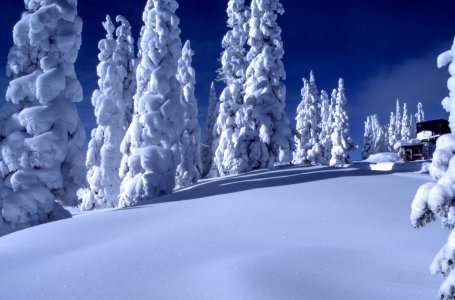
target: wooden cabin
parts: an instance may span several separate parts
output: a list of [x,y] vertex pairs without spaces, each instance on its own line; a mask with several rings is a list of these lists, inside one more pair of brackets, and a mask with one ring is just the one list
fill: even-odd
[[446,134],[451,133],[448,121],[443,119],[420,122],[416,124],[417,130],[417,139],[421,141],[424,145],[423,144],[422,152],[424,159],[431,159],[436,148],[436,142],[438,138],[442,135]]
[[417,140],[414,140],[410,141],[404,141],[398,142],[396,146],[399,150],[399,154],[402,159],[406,161],[412,161],[416,160],[427,159],[424,154],[424,149],[425,143],[421,142]]
[[401,158],[404,160],[410,161],[424,159],[431,159],[436,148],[436,142],[439,137],[444,134],[451,133],[448,120],[442,119],[420,122],[416,124],[417,134],[417,139],[406,141],[399,141],[394,147],[398,152]]

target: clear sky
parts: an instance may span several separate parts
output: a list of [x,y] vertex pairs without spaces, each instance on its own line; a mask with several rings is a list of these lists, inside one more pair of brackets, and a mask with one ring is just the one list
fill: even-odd
[[[281,0],[286,12],[278,21],[282,28],[285,53],[284,62],[287,73],[287,112],[292,121],[295,117],[295,110],[300,100],[301,78],[309,76],[310,69],[314,70],[319,89],[330,91],[336,87],[338,78],[342,76],[345,80],[351,129],[354,141],[362,147],[363,122],[367,115],[377,113],[383,123],[387,123],[390,111],[394,110],[396,97],[407,102],[410,111],[415,112],[417,101],[423,102],[427,119],[448,118],[439,103],[448,93],[446,86],[448,75],[447,69],[440,70],[436,69],[436,58],[439,53],[450,48],[455,34],[455,1],[451,0],[380,0],[357,1],[351,0]],[[221,50],[221,40],[226,31],[226,0],[180,0],[177,13],[181,20],[182,42],[189,38],[195,51],[193,62],[197,78],[196,95],[198,99],[201,126],[205,120],[210,82],[215,79]],[[114,17],[121,13],[131,22],[136,40],[142,24],[141,16],[146,0],[79,0],[79,13],[84,22],[83,43],[76,66],[79,78],[84,88],[85,99],[78,107],[80,115],[88,131],[95,125],[90,99],[91,94],[97,86],[96,70],[98,49],[97,42],[106,35],[101,24],[107,13]],[[0,18],[2,22],[0,29],[0,69],[4,70],[9,49],[12,44],[12,29],[24,9],[23,0],[0,0]],[[0,94],[5,95],[8,79],[2,70],[0,74]],[[223,87],[222,83],[217,83],[218,93]]]

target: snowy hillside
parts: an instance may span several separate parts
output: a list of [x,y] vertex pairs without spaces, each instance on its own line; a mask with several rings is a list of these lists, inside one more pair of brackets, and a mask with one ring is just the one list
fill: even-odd
[[411,202],[417,188],[429,179],[428,175],[408,173],[391,173],[349,168],[309,167],[285,167],[271,171],[258,171],[239,176],[200,182],[197,186],[158,199],[158,203],[124,209],[80,214],[73,218],[27,229],[0,238],[0,299],[164,299],[169,300],[208,299],[245,300],[290,299],[370,299],[436,299],[441,277],[429,275],[428,267],[439,246],[445,242],[447,235],[437,224],[421,230],[414,230],[409,220]]

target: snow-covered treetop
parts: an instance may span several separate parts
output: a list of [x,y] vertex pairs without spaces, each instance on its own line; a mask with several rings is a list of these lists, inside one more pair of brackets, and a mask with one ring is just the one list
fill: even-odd
[[[13,31],[14,45],[8,54],[7,75],[17,77],[32,73],[36,70],[46,73],[36,78],[36,98],[43,104],[48,104],[63,92],[65,97],[73,102],[80,102],[83,97],[82,88],[74,73],[74,64],[77,58],[81,42],[82,21],[77,14],[77,1],[25,1],[27,9],[22,18],[15,26]],[[17,104],[30,97],[30,86],[19,86],[19,82],[15,82],[7,92],[7,100]],[[65,76],[70,80],[65,82]],[[35,72],[34,77],[40,75]],[[67,84],[70,88],[66,89]]]
[[230,0],[228,3],[227,13],[228,17],[227,24],[230,29],[223,38],[222,43],[222,47],[224,50],[221,56],[221,61],[222,67],[218,72],[221,78],[226,84],[231,83],[236,83],[243,84],[246,66],[245,57],[246,53],[245,46],[247,39],[249,9],[245,5],[244,0]]
[[109,15],[106,15],[106,21],[101,23],[106,31],[106,38],[108,39],[112,39],[114,38],[113,34],[115,30],[115,27]]
[[118,38],[122,38],[127,40],[131,42],[132,44],[131,27],[131,26],[129,22],[125,17],[121,15],[117,15],[116,18],[116,22],[122,23],[121,24],[116,30],[116,34]]
[[241,32],[247,32],[247,25],[248,9],[245,5],[245,0],[229,0],[227,7],[227,11],[228,19],[227,21],[228,27],[233,28]]
[[[148,89],[149,82],[151,91],[156,93],[159,88],[155,83],[157,82],[156,77],[160,77],[161,72],[154,72],[159,66],[163,60],[164,56],[169,55],[175,58],[181,57],[181,45],[179,23],[179,19],[174,12],[178,8],[178,4],[176,0],[148,0],[143,15],[144,26],[140,40],[141,60],[137,69],[137,91],[135,98],[141,97]],[[178,64],[174,58],[173,60],[165,60],[168,62]],[[177,65],[173,66],[167,66],[172,69],[177,68]],[[166,48],[170,51],[162,51],[163,48]],[[170,23],[173,30],[169,31]]]
[[[284,9],[279,0],[252,0],[251,7],[251,14],[248,43],[251,47],[247,57],[248,61],[250,61],[262,51],[270,51],[263,48],[267,46],[272,47],[274,51],[273,56],[277,57],[281,59],[284,53],[281,35],[282,30],[281,29],[277,22],[277,16],[284,14]],[[281,72],[276,76],[285,79],[284,67],[283,66]]]
[[417,106],[417,113],[415,115],[415,119],[416,123],[422,122],[425,121],[424,111],[423,110],[423,106],[421,102],[419,102]]
[[192,56],[194,55],[194,51],[192,50],[190,41],[188,40],[187,40],[182,49],[182,54],[180,59],[178,62],[178,71],[177,78],[183,85],[188,84],[195,84],[195,72],[194,68],[191,67],[192,61]]
[[310,73],[309,88],[311,93],[317,96],[318,95],[318,91],[316,81],[313,70],[311,70]]

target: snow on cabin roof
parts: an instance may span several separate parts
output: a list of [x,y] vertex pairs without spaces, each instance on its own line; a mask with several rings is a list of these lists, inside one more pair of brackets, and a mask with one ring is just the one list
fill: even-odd
[[403,140],[399,141],[394,145],[394,149],[397,150],[402,147],[409,146],[419,146],[424,145],[424,143],[417,139],[414,139],[410,140]]

